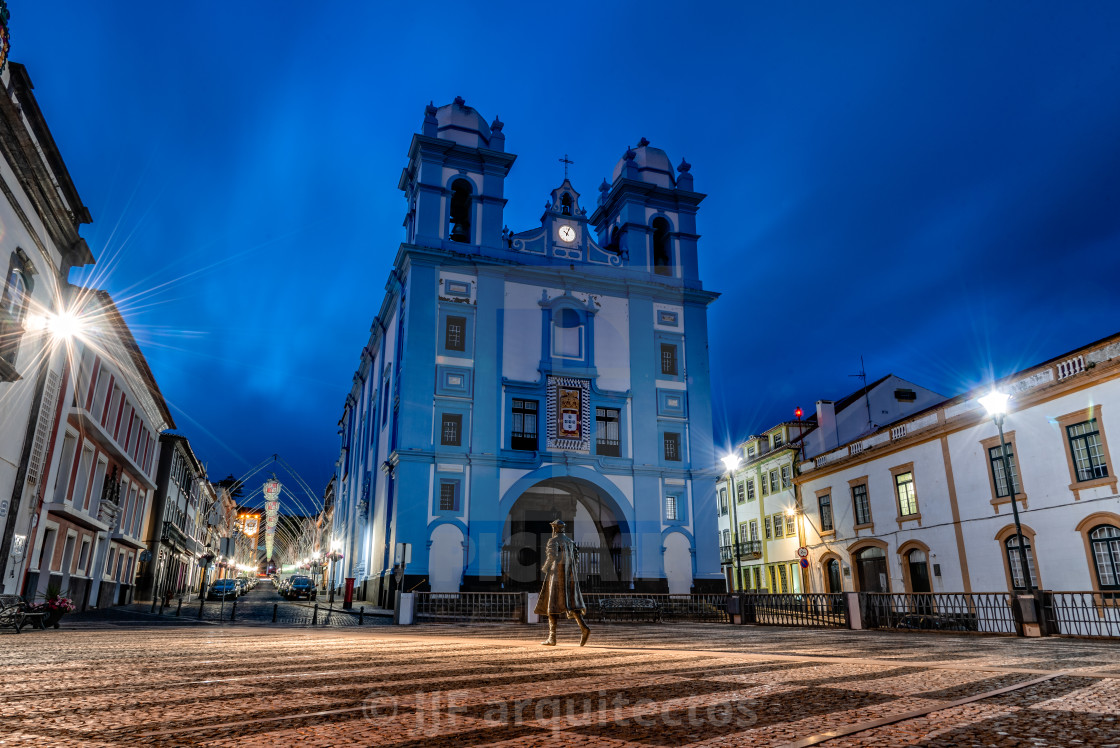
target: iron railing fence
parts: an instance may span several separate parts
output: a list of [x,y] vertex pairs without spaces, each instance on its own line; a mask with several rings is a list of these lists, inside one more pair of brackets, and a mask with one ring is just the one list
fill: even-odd
[[821,628],[849,628],[849,620],[846,602],[842,593],[741,593],[736,603],[739,607],[743,622],[756,624]]
[[728,609],[728,593],[669,594],[663,593],[609,593],[583,592],[589,618],[608,622],[612,621],[631,622],[706,622],[727,623],[731,621]]
[[[633,578],[631,549],[617,540],[609,546],[587,543],[578,546],[575,574],[583,591],[618,592],[628,589]],[[545,558],[545,549],[543,545],[538,549],[523,546],[505,545],[501,552],[502,583],[505,590],[536,592],[542,587],[537,564]]]
[[414,619],[417,623],[424,622],[519,622],[524,620],[524,601],[526,596],[518,592],[462,592],[454,593],[414,592]]
[[1058,635],[1096,637],[1120,637],[1120,592],[1042,592],[1043,616],[1047,623],[1048,633]]
[[867,628],[936,632],[972,632],[994,634],[1015,635],[1019,633],[1019,626],[1012,608],[1014,600],[1009,592],[990,593],[860,593],[862,627]]

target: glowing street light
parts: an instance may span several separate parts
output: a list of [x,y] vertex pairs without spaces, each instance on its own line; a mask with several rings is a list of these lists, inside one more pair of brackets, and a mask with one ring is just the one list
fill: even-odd
[[1008,404],[1011,396],[994,388],[991,392],[978,400],[996,424],[1000,441],[1001,454],[1004,476],[1008,486],[1016,531],[1019,558],[1025,586],[1025,593],[1030,596],[1033,592],[1033,585],[1018,511],[1015,487],[1003,431],[1003,423],[1008,411]]

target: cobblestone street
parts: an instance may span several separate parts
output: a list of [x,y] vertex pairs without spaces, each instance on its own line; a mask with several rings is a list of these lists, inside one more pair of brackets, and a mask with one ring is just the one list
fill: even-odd
[[1119,745],[1120,650],[1114,643],[1071,639],[1025,639],[701,625],[597,625],[587,648],[577,648],[575,625],[562,626],[559,648],[540,648],[542,627],[482,625],[320,628],[246,621],[217,623],[117,611],[64,620],[62,629],[0,634],[8,664],[0,694],[0,746],[230,745],[378,745],[631,746],[676,745],[796,746]]

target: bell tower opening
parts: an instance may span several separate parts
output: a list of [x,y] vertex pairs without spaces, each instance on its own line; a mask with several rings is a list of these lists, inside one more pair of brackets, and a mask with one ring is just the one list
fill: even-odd
[[654,270],[656,274],[669,276],[673,275],[670,230],[668,221],[662,217],[658,217],[652,222],[653,234],[653,260]]
[[451,185],[452,193],[450,203],[450,222],[451,226],[450,239],[455,242],[464,243],[469,243],[471,236],[472,188],[469,182],[463,179],[458,179]]

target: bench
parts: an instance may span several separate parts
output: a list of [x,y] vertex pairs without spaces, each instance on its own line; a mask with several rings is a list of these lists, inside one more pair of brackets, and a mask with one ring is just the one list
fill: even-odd
[[15,629],[17,634],[21,632],[22,628],[29,623],[40,628],[45,628],[43,621],[45,613],[33,610],[19,595],[0,595],[0,627],[11,627]]
[[606,597],[599,600],[599,622],[610,619],[619,620],[631,620],[647,618],[655,622],[661,622],[662,618],[660,605],[652,598],[638,597]]

